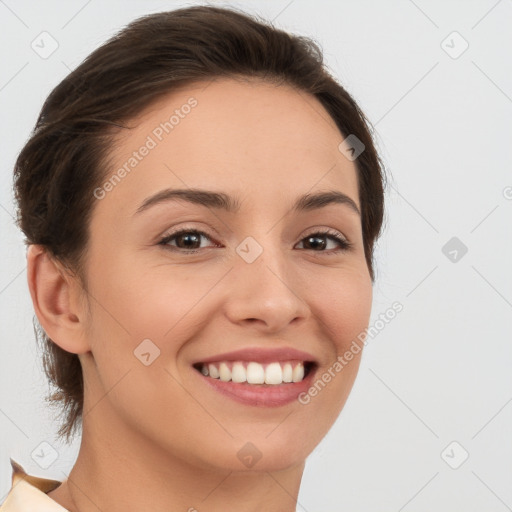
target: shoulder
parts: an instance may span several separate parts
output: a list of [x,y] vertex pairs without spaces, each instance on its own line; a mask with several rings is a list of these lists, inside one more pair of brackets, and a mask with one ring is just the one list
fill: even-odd
[[12,479],[11,488],[5,500],[0,506],[0,512],[66,512],[66,510],[46,494],[59,486],[61,482],[57,480],[43,478],[27,474],[21,465],[11,458],[10,461],[12,469]]

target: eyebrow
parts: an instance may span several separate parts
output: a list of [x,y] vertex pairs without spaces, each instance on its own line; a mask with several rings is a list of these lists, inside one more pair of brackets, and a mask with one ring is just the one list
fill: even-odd
[[[134,214],[139,214],[153,206],[171,201],[183,201],[211,208],[224,210],[230,213],[235,213],[239,211],[241,206],[240,200],[224,193],[192,188],[186,189],[165,189],[145,199]],[[292,208],[295,212],[309,211],[322,208],[332,204],[340,204],[348,206],[352,211],[361,217],[361,214],[357,205],[352,198],[341,192],[332,190],[312,194],[307,193],[299,197],[295,202]]]

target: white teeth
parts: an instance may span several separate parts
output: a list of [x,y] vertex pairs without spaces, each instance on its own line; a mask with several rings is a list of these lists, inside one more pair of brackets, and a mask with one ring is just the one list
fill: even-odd
[[234,382],[242,383],[247,381],[247,377],[245,368],[241,362],[235,362],[233,365],[232,369],[232,373],[231,380]]
[[290,363],[286,363],[283,368],[283,382],[288,383],[292,382],[292,366]]
[[209,364],[208,367],[209,376],[213,378],[219,378],[220,376],[217,366],[213,365],[214,364]]
[[303,380],[304,376],[304,367],[302,363],[299,363],[293,370],[292,378],[293,382],[299,382]]
[[255,362],[250,362],[246,364],[240,361],[234,362],[223,361],[225,362],[204,364],[200,368],[201,373],[205,376],[227,382],[256,384],[279,385],[283,383],[294,383],[302,381],[304,378],[305,371],[303,362],[272,362],[265,365]]
[[222,381],[230,381],[231,379],[231,372],[229,368],[226,363],[220,363],[219,369],[220,379]]
[[275,362],[268,365],[265,371],[265,384],[280,384],[283,382],[282,375],[282,369],[279,363]]
[[265,372],[263,367],[261,364],[254,362],[250,362],[247,366],[247,371],[246,369],[247,377],[247,382],[250,384],[263,384],[265,380]]

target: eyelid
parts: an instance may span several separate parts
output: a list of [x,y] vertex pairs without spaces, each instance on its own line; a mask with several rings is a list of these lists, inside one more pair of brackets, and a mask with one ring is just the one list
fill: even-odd
[[161,241],[162,239],[170,236],[174,236],[184,231],[190,231],[197,232],[209,238],[221,238],[221,235],[213,228],[209,226],[206,228],[199,227],[196,225],[188,225],[186,224],[175,228],[171,228],[158,237],[156,241]]
[[314,226],[309,228],[301,235],[301,239],[303,238],[320,232],[325,234],[329,234],[336,235],[341,238],[348,243],[349,239],[340,231],[334,228],[323,226]]

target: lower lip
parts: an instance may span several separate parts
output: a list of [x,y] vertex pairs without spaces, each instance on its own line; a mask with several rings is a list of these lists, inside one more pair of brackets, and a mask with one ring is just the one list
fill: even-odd
[[299,395],[307,390],[310,386],[314,376],[316,368],[312,368],[308,374],[302,381],[295,383],[285,383],[278,385],[259,384],[235,383],[231,381],[223,381],[202,375],[199,371],[192,369],[210,388],[240,403],[258,407],[277,407],[285,405],[297,400]]

